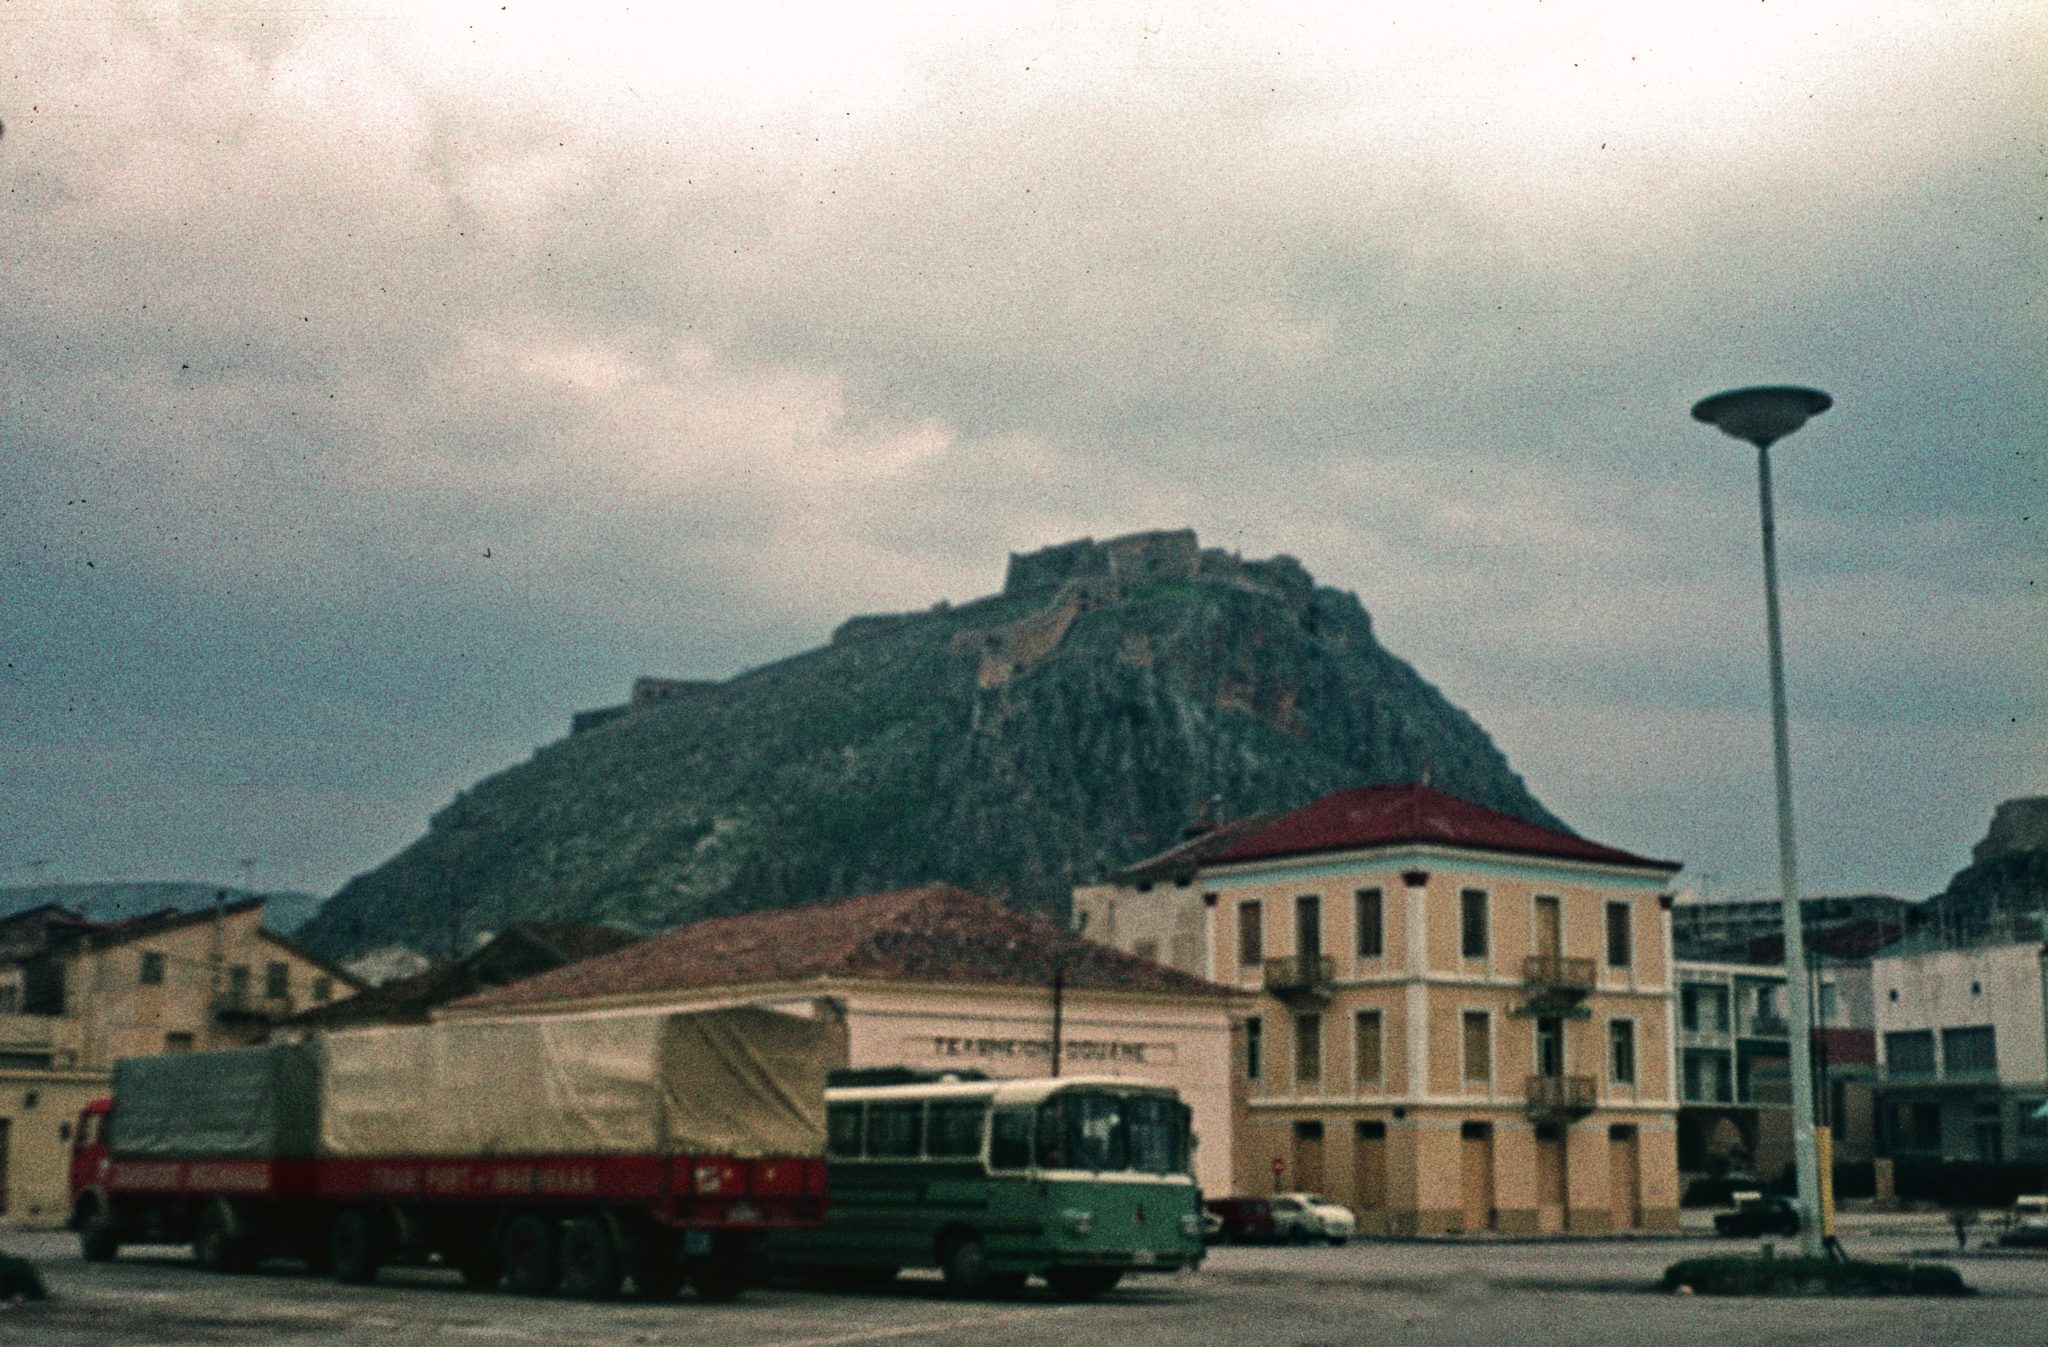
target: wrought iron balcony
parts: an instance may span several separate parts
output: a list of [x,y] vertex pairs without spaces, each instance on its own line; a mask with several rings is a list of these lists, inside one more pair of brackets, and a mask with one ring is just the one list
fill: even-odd
[[1527,1111],[1532,1121],[1538,1123],[1568,1122],[1583,1117],[1592,1112],[1596,1105],[1596,1089],[1592,1077],[1584,1075],[1535,1075],[1528,1078],[1526,1092]]
[[1525,1002],[1518,1010],[1525,1015],[1572,1014],[1595,986],[1595,962],[1590,958],[1539,954],[1526,957],[1523,964]]
[[1267,959],[1264,963],[1264,985],[1266,991],[1288,1001],[1320,1004],[1328,1001],[1332,993],[1335,973],[1334,957],[1325,956],[1285,956]]

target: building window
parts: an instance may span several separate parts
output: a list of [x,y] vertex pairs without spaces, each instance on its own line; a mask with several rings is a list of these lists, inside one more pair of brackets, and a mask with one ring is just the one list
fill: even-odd
[[1357,958],[1376,959],[1384,956],[1383,898],[1379,887],[1356,891],[1356,906]]
[[1486,1011],[1466,1011],[1463,1015],[1463,1078],[1466,1083],[1489,1084],[1492,1078],[1491,1065],[1491,1017]]
[[1245,1069],[1247,1081],[1257,1081],[1261,1079],[1263,1062],[1263,1027],[1261,1018],[1254,1016],[1245,1021]]
[[1624,902],[1609,902],[1606,906],[1606,927],[1607,961],[1609,968],[1627,969],[1632,963],[1632,926],[1630,905]]
[[1318,1014],[1298,1015],[1295,1020],[1296,1040],[1296,1075],[1298,1083],[1307,1084],[1319,1083],[1322,1078],[1322,1037],[1323,1017]]
[[1632,1086],[1636,1084],[1636,1072],[1634,1022],[1626,1019],[1615,1019],[1609,1023],[1610,1053],[1610,1082],[1616,1086]]
[[1942,1029],[1941,1034],[1942,1063],[1944,1074],[1951,1077],[1970,1076],[1989,1077],[1997,1075],[1995,1029],[1991,1026]]
[[332,1000],[333,992],[333,978],[326,976],[319,976],[314,979],[311,985],[311,994],[314,1002],[323,1004]]
[[1706,989],[1706,999],[1709,1012],[1708,1027],[1717,1032],[1726,1033],[1730,1024],[1729,992],[1726,987],[1714,986]]
[[249,965],[237,964],[228,968],[227,996],[236,1001],[246,1000],[249,994],[251,979],[251,971]]
[[1839,1002],[1836,985],[1824,982],[1819,989],[1819,1018],[1822,1026],[1833,1026],[1836,1022]]
[[18,1013],[19,1009],[20,987],[14,984],[0,985],[0,1014],[9,1014]]
[[1551,1078],[1562,1076],[1565,1070],[1565,1037],[1562,1017],[1544,1016],[1536,1019],[1534,1029],[1537,1074]]
[[1383,1076],[1383,1014],[1379,1009],[1359,1010],[1354,1017],[1355,1054],[1355,1080],[1360,1089],[1380,1086]]
[[1257,900],[1240,903],[1238,910],[1238,931],[1239,961],[1242,968],[1253,968],[1259,966],[1263,961],[1262,918],[1262,904]]
[[1932,1030],[1901,1031],[1884,1034],[1886,1073],[1893,1077],[1931,1077],[1935,1071],[1934,1038]]
[[289,994],[289,966],[284,962],[269,962],[266,967],[265,996],[271,999],[286,999]]
[[1488,954],[1488,896],[1483,890],[1467,889],[1461,892],[1461,952],[1465,959],[1485,959]]
[[1320,896],[1316,895],[1302,895],[1295,899],[1296,933],[1296,953],[1304,960],[1321,958],[1321,946]]
[[162,985],[165,979],[165,971],[166,963],[164,954],[157,951],[145,951],[140,954],[139,981],[142,985]]
[[1684,1030],[1690,1032],[1698,1031],[1700,1027],[1699,1004],[1700,988],[1687,984],[1681,988],[1681,1025]]

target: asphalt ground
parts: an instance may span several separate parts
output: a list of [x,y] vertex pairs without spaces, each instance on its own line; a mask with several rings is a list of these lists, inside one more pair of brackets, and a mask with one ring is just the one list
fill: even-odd
[[[1969,1256],[1955,1263],[1981,1294],[1962,1300],[1834,1299],[1743,1300],[1665,1295],[1649,1289],[1678,1256],[1754,1250],[1754,1243],[1705,1239],[1529,1243],[1356,1242],[1344,1248],[1219,1248],[1196,1274],[1134,1278],[1096,1303],[1067,1306],[1036,1287],[1009,1301],[952,1300],[934,1276],[909,1274],[883,1292],[843,1296],[778,1285],[755,1291],[736,1304],[592,1304],[466,1292],[452,1274],[429,1270],[389,1270],[371,1287],[345,1287],[282,1268],[232,1277],[204,1273],[178,1248],[126,1250],[115,1264],[86,1265],[62,1234],[0,1234],[0,1248],[35,1260],[52,1288],[51,1300],[0,1309],[0,1342],[50,1347],[171,1347],[258,1344],[333,1347],[649,1344],[750,1347],[860,1347],[865,1344],[1067,1347],[1177,1343],[1241,1347],[1569,1344],[1573,1347],[1796,1344],[1800,1347],[1872,1347],[1926,1343],[2048,1347],[2048,1256]],[[1857,1256],[1903,1257],[1934,1246],[1935,1227],[1851,1236]]]

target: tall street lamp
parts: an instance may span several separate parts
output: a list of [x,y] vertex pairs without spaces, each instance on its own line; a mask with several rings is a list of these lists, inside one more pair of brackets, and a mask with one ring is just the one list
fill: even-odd
[[1794,1150],[1802,1255],[1821,1257],[1820,1182],[1814,1115],[1809,978],[1805,956],[1796,866],[1769,447],[1833,405],[1830,396],[1816,389],[1789,386],[1756,386],[1724,392],[1701,400],[1691,410],[1692,417],[1757,447],[1779,841],[1784,958],[1787,973]]

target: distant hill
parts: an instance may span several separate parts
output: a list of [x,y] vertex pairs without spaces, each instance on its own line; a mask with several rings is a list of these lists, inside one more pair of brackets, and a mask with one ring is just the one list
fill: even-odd
[[825,646],[720,682],[640,679],[628,704],[576,715],[573,734],[460,795],[412,846],[343,887],[299,934],[330,956],[394,941],[438,949],[455,914],[466,928],[500,929],[520,919],[606,921],[651,931],[692,919],[945,880],[1057,917],[1075,884],[1170,846],[1195,815],[1292,808],[1341,786],[1421,780],[1522,819],[1563,827],[1528,791],[1482,728],[1375,640],[1369,617],[1354,595],[1318,586],[1293,558],[1247,561],[1175,532],[1071,543],[1012,558],[1003,592],[961,606],[848,620]]
[[1924,904],[1921,925],[1936,939],[1954,942],[2048,938],[2048,795],[2010,799],[1998,805],[1986,835],[1972,850],[1972,863],[1953,876],[1945,890]]
[[142,881],[134,882],[82,882],[0,887],[0,917],[46,904],[56,904],[100,920],[117,920],[170,908],[195,910],[213,905],[217,894],[225,893],[227,903],[258,896],[265,899],[264,924],[273,931],[288,935],[312,916],[324,900],[318,895],[300,892],[261,894],[217,885],[169,881]]

